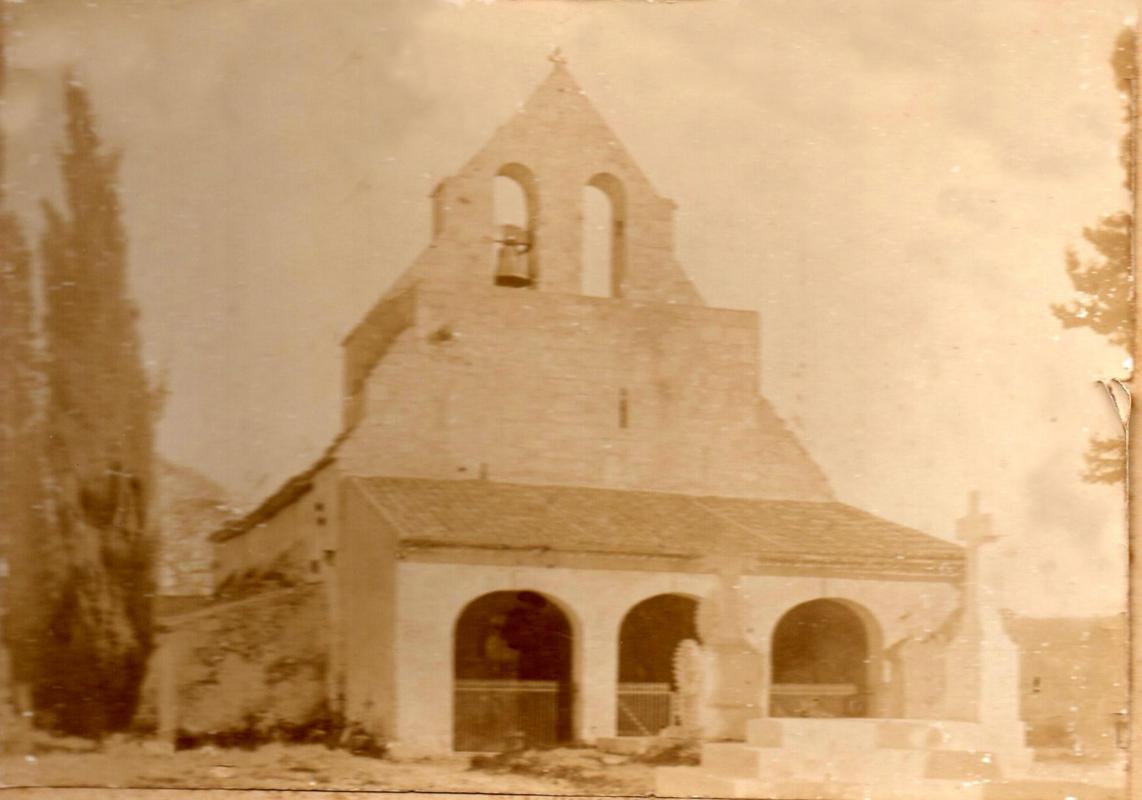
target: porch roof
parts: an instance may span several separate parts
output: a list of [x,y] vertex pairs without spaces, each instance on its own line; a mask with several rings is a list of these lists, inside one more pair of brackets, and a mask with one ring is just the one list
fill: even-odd
[[947,578],[962,574],[965,551],[959,546],[838,502],[810,502],[685,495],[644,491],[501,483],[481,480],[445,480],[379,477],[353,479],[396,529],[405,548],[465,548],[670,557],[696,560],[713,555],[740,558],[742,569],[784,566],[801,569],[849,566],[861,571]]

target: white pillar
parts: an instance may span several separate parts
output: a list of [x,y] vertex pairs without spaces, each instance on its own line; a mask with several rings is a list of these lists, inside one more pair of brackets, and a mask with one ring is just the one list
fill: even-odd
[[436,608],[428,603],[413,604],[414,611],[397,621],[396,664],[394,679],[395,719],[395,738],[402,753],[408,755],[451,753],[453,726],[453,627],[455,615],[446,605]]
[[709,700],[706,711],[704,737],[718,740],[744,741],[748,720],[768,715],[767,660],[746,637],[746,602],[743,594],[740,563],[724,556],[710,556],[703,565],[718,572],[718,587],[700,602],[697,623],[704,650],[709,654]]
[[601,737],[615,736],[617,728],[617,704],[618,642],[619,624],[614,612],[608,609],[598,609],[596,613],[582,619],[581,641],[575,679],[577,693],[576,738],[591,743]]

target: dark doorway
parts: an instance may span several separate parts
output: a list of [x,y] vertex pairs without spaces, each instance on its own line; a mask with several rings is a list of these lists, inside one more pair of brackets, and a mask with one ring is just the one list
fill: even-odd
[[866,717],[871,706],[869,644],[865,625],[859,614],[840,601],[820,599],[798,605],[784,615],[775,629],[772,645],[772,680],[770,702],[770,716]]
[[625,617],[620,628],[619,645],[618,708],[617,731],[619,735],[648,736],[657,734],[672,722],[673,693],[677,688],[674,684],[674,656],[680,642],[686,639],[697,640],[696,623],[697,602],[693,599],[682,595],[664,594],[647,599],[634,606]]
[[571,690],[572,634],[569,620],[555,604],[541,594],[530,591],[503,591],[487,594],[470,603],[460,615],[455,632],[454,667],[454,749],[461,751],[500,751],[521,747],[545,747],[571,741]]

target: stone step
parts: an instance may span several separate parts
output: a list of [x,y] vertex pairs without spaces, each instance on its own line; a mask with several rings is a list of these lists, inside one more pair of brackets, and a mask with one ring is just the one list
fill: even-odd
[[[798,780],[848,780],[861,782],[891,780],[897,777],[920,778],[929,773],[930,753],[918,750],[888,750],[868,752],[841,751],[825,754],[750,747],[745,745],[713,744],[703,748],[702,768],[710,773],[734,778]],[[964,768],[963,774],[939,774],[932,777],[974,777],[975,773]]]
[[733,798],[750,796],[748,786],[756,781],[726,777],[706,772],[700,767],[660,767],[655,770],[655,796],[661,798],[668,797]]
[[755,779],[760,775],[766,750],[741,743],[704,743],[701,750],[701,767],[712,773],[737,778]]
[[872,751],[882,746],[880,740],[885,733],[892,733],[895,742],[911,747],[921,747],[928,736],[926,723],[900,723],[893,721],[865,719],[759,718],[750,721],[747,726],[746,740],[748,744],[765,747],[832,752],[839,749],[851,751]]
[[756,779],[752,780],[730,779],[705,773],[700,767],[674,767],[657,769],[655,795],[660,798],[765,798],[769,800],[987,800],[987,784],[943,779],[898,779],[890,783],[873,783],[849,780],[834,781],[781,779]]
[[998,749],[1005,751],[1024,749],[1024,728],[1023,723],[987,728],[975,722],[862,718],[858,719],[760,718],[749,721],[745,741],[752,746],[816,751],[824,754],[838,749],[864,751],[883,749],[923,749],[975,750]]
[[985,800],[987,787],[983,784],[931,779],[921,779],[914,781],[897,781],[892,784],[873,784],[849,781],[757,781],[740,787],[737,797],[764,798],[768,800]]
[[924,777],[962,781],[995,780],[1002,776],[1000,760],[995,754],[986,751],[887,749],[872,751],[837,751],[826,753],[755,747],[736,743],[707,743],[702,750],[701,768],[708,773],[733,779],[848,780],[878,783],[902,778],[919,779]]
[[935,750],[928,753],[925,774],[929,778],[963,780],[998,780],[1002,775],[998,757],[990,752],[954,750]]

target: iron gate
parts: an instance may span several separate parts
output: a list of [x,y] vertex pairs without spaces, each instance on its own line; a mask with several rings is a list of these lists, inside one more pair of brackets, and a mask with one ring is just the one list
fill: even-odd
[[569,738],[569,717],[570,689],[567,683],[559,681],[492,679],[488,680],[456,680],[454,692],[454,749],[458,751],[499,752],[524,748],[551,747]]
[[654,736],[673,722],[673,694],[669,683],[643,683],[623,682],[618,685],[618,719],[617,732],[619,736]]

